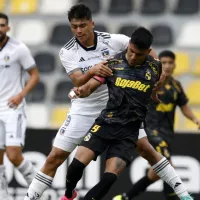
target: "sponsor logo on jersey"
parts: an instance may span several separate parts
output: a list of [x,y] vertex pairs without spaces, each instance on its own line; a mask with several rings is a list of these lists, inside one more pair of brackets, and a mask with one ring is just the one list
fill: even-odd
[[145,84],[140,81],[136,80],[136,81],[120,78],[122,77],[117,77],[116,82],[115,80],[115,85],[122,88],[131,88],[136,89],[140,91],[147,92],[147,88],[148,90],[151,86],[149,84]]
[[172,103],[167,104],[161,103],[159,103],[156,108],[156,111],[165,112],[171,112],[173,110],[174,106],[174,104]]
[[86,72],[93,66],[89,66],[85,67],[82,67],[81,70],[84,74]]
[[79,61],[80,62],[86,61],[85,60],[82,56]]

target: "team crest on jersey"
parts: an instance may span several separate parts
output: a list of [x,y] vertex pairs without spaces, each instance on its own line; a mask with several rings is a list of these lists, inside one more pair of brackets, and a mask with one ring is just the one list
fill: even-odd
[[10,57],[7,55],[4,56],[4,61],[7,62],[9,61]]
[[84,141],[89,141],[92,136],[92,133],[89,133],[85,136]]
[[108,58],[110,54],[109,51],[109,49],[108,48],[101,50],[102,54],[102,55],[104,58]]
[[151,80],[151,74],[150,70],[147,70],[145,74],[145,79],[147,80]]
[[59,135],[64,135],[66,129],[65,128],[61,128],[59,132],[61,134]]

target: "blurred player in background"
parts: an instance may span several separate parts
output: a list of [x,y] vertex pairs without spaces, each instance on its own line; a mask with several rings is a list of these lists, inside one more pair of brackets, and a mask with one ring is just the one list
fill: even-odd
[[[83,85],[89,81],[92,77],[96,75],[104,77],[108,76],[112,76],[112,72],[106,65],[106,59],[126,49],[128,45],[130,38],[124,35],[101,32],[94,31],[94,23],[92,20],[91,10],[83,4],[79,4],[72,6],[68,13],[68,19],[71,25],[71,29],[74,35],[74,37],[60,50],[60,58],[62,63],[74,85],[78,87]],[[37,174],[29,188],[25,200],[29,200],[32,198],[38,199],[48,187],[50,187],[57,169],[68,157],[71,153],[82,140],[89,129],[94,122],[95,119],[105,107],[108,100],[108,93],[106,85],[101,85],[90,97],[83,99],[77,99],[72,101],[70,112],[68,113],[67,117],[57,134],[51,151],[43,167]]]
[[[175,54],[171,51],[167,51],[163,51],[159,54],[159,58],[162,64],[163,69],[167,77],[165,81],[163,86],[159,89],[158,94],[161,101],[160,103],[156,103],[152,101],[149,105],[148,112],[146,118],[146,131],[150,142],[158,152],[168,158],[171,163],[171,150],[170,146],[173,139],[174,133],[174,124],[175,110],[177,106],[179,106],[184,116],[185,116],[196,124],[200,130],[200,122],[191,110],[188,104],[188,99],[182,87],[180,82],[173,78],[173,72],[175,68]],[[154,173],[152,169],[149,169],[148,174],[137,182],[133,186],[128,192],[117,196],[112,199],[115,200],[130,200],[141,193],[145,191],[147,187],[159,179],[159,177]],[[167,200],[177,200],[178,198],[171,187],[164,183],[164,193]]]
[[[27,182],[29,185],[36,174],[30,161],[25,159],[22,155],[22,149],[24,145],[26,125],[25,104],[25,97],[38,82],[39,80],[39,74],[34,60],[29,50],[25,44],[7,36],[7,33],[10,29],[8,16],[0,12],[0,200],[8,200],[7,186],[5,174],[5,167],[3,164],[3,159],[4,151],[6,151],[7,156],[10,161],[21,173]],[[25,80],[24,79],[25,71],[27,71],[30,76],[25,86],[24,85]]]

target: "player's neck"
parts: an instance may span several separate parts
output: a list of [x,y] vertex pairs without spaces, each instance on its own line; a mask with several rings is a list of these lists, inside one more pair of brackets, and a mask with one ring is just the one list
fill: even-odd
[[0,49],[4,46],[8,39],[8,37],[7,35],[1,43],[0,41]]
[[168,76],[166,76],[165,81],[165,82],[169,82],[172,78],[172,76],[170,75]]
[[90,35],[89,39],[83,42],[79,41],[81,44],[87,48],[93,47],[95,44],[95,37],[94,32]]

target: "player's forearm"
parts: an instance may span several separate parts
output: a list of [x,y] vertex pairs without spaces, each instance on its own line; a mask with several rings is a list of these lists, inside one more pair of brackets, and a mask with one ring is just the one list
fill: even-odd
[[186,117],[195,123],[196,123],[197,118],[196,117],[193,113],[189,106],[187,105],[185,105],[181,107],[181,110],[185,117]]
[[93,76],[92,73],[91,74],[89,70],[87,73],[83,74],[77,78],[75,79],[77,80],[72,80],[75,87],[80,87],[87,83]]
[[22,91],[21,90],[20,95],[22,95],[24,97],[36,86],[39,81],[39,74],[35,74],[31,75]]
[[79,88],[80,93],[79,97],[82,98],[87,97],[93,93],[102,83],[101,83],[95,79],[92,79],[89,81],[84,85],[80,87]]

